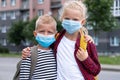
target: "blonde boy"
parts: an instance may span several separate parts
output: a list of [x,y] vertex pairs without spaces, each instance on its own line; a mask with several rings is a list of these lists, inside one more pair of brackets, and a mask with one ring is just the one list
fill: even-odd
[[44,16],[41,16],[37,19],[36,24],[36,25],[35,29],[33,33],[37,42],[38,42],[37,49],[38,47],[37,51],[38,49],[38,54],[36,66],[34,72],[32,76],[30,76],[30,68],[32,64],[31,63],[31,57],[29,57],[25,59],[23,59],[21,64],[20,71],[20,80],[55,80],[56,78],[56,63],[55,58],[53,52],[53,51],[50,47],[51,44],[55,41],[55,37],[54,36],[56,33],[56,22],[51,16],[47,15],[42,15]]

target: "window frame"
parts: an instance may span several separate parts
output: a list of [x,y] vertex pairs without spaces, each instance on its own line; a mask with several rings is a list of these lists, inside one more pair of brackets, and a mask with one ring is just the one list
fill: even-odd
[[11,6],[15,6],[16,4],[16,0],[11,0],[10,4],[11,2]]

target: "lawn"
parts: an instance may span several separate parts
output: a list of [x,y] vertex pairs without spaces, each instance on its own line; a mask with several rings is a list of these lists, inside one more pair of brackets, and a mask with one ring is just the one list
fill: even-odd
[[116,65],[120,65],[120,56],[99,56],[100,63],[103,64],[109,64]]
[[[103,64],[107,64],[116,65],[120,65],[120,56],[99,56],[100,63]],[[19,53],[0,53],[0,57],[19,57],[20,59],[21,55],[20,53]]]
[[19,53],[0,53],[0,57],[21,57],[21,54]]

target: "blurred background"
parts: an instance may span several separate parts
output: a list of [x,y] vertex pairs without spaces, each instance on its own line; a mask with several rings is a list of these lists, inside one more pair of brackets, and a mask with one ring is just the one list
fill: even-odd
[[[61,22],[59,19],[60,14],[60,10],[62,6],[66,0],[0,0],[0,80],[12,80],[12,78],[16,69],[16,67],[15,69],[17,63],[20,59],[21,55],[21,50],[26,47],[34,45],[36,42],[34,41],[33,32],[35,26],[35,22],[38,16],[40,16],[44,14],[48,14],[53,16],[57,22],[57,26],[58,32],[62,29]],[[88,10],[87,16],[86,19],[86,23],[84,26],[88,29],[90,37],[91,35],[95,42],[95,43],[98,53],[100,62],[102,66],[102,70],[99,77],[100,79],[98,80],[119,80],[120,71],[119,67],[120,67],[120,21],[120,0],[82,0],[85,4]]]

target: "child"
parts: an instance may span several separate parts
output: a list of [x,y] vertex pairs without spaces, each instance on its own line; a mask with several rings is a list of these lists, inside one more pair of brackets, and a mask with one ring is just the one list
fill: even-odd
[[[60,19],[62,21],[62,25],[64,29],[60,34],[56,40],[54,47],[55,54],[57,62],[57,80],[95,80],[94,76],[95,77],[100,72],[101,68],[100,64],[98,60],[98,57],[95,45],[93,43],[87,42],[86,50],[81,47],[83,46],[79,47],[82,42],[80,41],[84,31],[83,26],[85,22],[87,10],[84,4],[80,1],[75,0],[71,0],[67,2],[63,6]],[[24,56],[26,55],[29,50],[29,48],[26,48],[27,51],[23,50],[22,55],[24,54]]]
[[53,52],[53,51],[50,47],[51,44],[55,41],[55,37],[54,37],[57,31],[56,30],[56,22],[51,16],[47,15],[42,15],[44,16],[41,16],[37,19],[36,24],[35,31],[33,33],[35,37],[35,38],[38,43],[37,48],[38,46],[38,54],[36,66],[34,72],[32,76],[30,76],[30,68],[32,64],[31,63],[31,58],[29,57],[25,59],[23,59],[21,64],[20,71],[20,80],[55,80],[57,76],[56,67],[56,63],[55,58]]
[[54,45],[59,47],[56,49],[57,65],[57,80],[95,80],[94,77],[95,76],[99,73],[101,68],[99,63],[96,49],[94,44],[88,42],[87,45],[86,51],[81,48],[81,46],[79,49],[79,42],[81,45],[80,40],[80,36],[82,36],[83,29],[82,28],[85,22],[87,10],[84,4],[80,1],[75,1],[71,0],[67,2],[66,2],[63,7],[62,10],[60,20],[61,18],[63,28],[66,30],[62,32],[62,34],[58,40],[57,39]]

